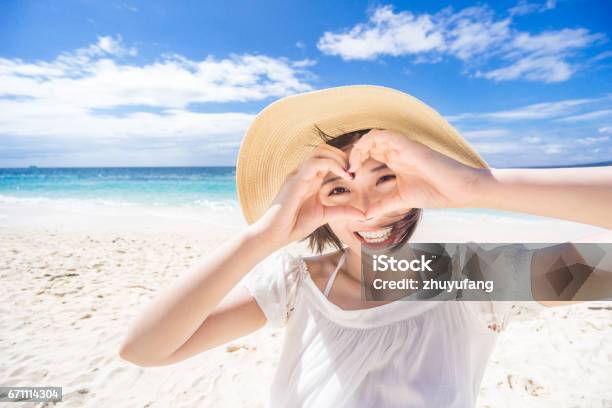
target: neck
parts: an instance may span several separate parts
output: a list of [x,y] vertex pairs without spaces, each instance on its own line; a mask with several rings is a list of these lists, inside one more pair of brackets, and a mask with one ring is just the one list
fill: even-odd
[[351,277],[357,281],[361,281],[361,251],[355,251],[352,247],[347,247],[346,250],[348,253],[345,262],[344,269],[346,274]]

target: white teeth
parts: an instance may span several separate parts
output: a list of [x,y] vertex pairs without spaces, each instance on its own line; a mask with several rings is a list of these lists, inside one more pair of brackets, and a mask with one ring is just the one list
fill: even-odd
[[371,243],[377,243],[385,241],[389,237],[391,233],[392,227],[387,227],[382,229],[374,231],[359,231],[357,232],[366,242]]

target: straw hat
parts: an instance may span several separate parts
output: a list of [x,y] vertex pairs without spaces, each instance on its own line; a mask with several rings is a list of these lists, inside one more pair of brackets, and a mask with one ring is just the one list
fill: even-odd
[[444,118],[427,105],[410,95],[391,88],[368,85],[354,85],[330,88],[288,96],[271,103],[259,113],[251,124],[241,144],[238,156],[236,170],[237,192],[241,208],[246,221],[251,224],[261,217],[274,199],[288,174],[298,166],[322,141],[315,130],[314,124],[328,135],[335,136],[360,129],[373,128],[393,130],[467,165],[474,167],[489,167],[485,161]]

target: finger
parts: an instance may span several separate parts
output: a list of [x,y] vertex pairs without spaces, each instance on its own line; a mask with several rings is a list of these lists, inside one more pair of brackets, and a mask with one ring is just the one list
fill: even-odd
[[399,196],[399,194],[394,194],[393,196],[384,198],[380,201],[370,205],[366,212],[366,218],[378,217],[388,213],[394,212],[400,210],[409,209],[413,207]]
[[[393,170],[397,172],[418,168],[426,160],[424,154],[428,147],[417,142],[410,140],[405,136],[399,133],[393,131],[373,129],[356,142],[353,147],[355,154],[355,161],[360,160],[359,157],[363,155],[363,151],[367,151],[369,157],[386,164]],[[354,172],[358,166],[352,167],[349,164],[349,172]],[[349,157],[349,163],[351,163],[351,157]]]
[[370,156],[369,151],[369,146],[353,146],[349,156],[349,166],[348,173],[355,173],[368,158]]
[[292,212],[298,209],[312,193],[308,187],[312,182],[312,178],[306,178],[304,174],[304,167],[308,164],[304,162],[289,173],[280,187],[273,202],[274,203],[280,203],[283,208],[291,212]]
[[411,141],[403,134],[394,131],[381,129],[373,129],[365,135],[366,139],[375,139],[377,145],[385,145],[387,148],[400,149],[407,144],[406,143]]
[[382,163],[389,164],[390,158],[390,153],[392,152],[386,144],[382,144],[379,142],[370,149],[369,154],[370,157]]
[[349,172],[353,173],[359,169],[363,163],[370,157],[379,160],[384,160],[384,152],[387,148],[384,140],[379,137],[376,137],[377,134],[370,131],[364,135],[357,141],[353,145],[352,149],[349,156]]
[[402,163],[408,157],[412,163],[417,163],[420,165],[427,163],[429,161],[427,153],[435,150],[426,145],[410,138],[405,135],[395,131],[385,130],[372,130],[370,137],[376,136],[377,140],[376,145],[384,145],[387,150],[396,152],[403,157]]
[[346,180],[352,180],[352,177],[342,165],[335,160],[330,158],[315,158],[313,157],[308,159],[303,170],[302,179],[309,182],[316,178],[323,178],[330,172],[335,174]]
[[326,222],[343,219],[358,220],[365,220],[366,216],[363,212],[356,208],[351,206],[323,206],[323,213],[324,222]]
[[339,162],[344,168],[348,168],[348,157],[347,153],[333,146],[329,145],[325,143],[321,143],[313,152],[311,157],[325,157],[332,158]]
[[331,172],[347,180],[352,180],[352,176],[333,159],[327,158],[315,158],[311,157],[304,162],[297,175],[293,185],[282,191],[282,197],[277,198],[285,206],[292,211],[297,210],[307,198],[318,192],[325,177]]

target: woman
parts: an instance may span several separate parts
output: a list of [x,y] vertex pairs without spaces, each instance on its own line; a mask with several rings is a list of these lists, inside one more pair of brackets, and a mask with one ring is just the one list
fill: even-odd
[[[292,96],[271,104],[256,117],[242,143],[237,166],[238,194],[249,227],[203,260],[155,299],[133,325],[120,351],[121,357],[143,367],[173,364],[265,326],[287,326],[282,353],[268,402],[269,406],[386,406],[474,407],[483,373],[496,341],[514,311],[515,302],[364,301],[361,291],[372,283],[362,279],[362,249],[382,251],[404,245],[415,230],[423,208],[490,208],[550,216],[612,228],[612,175],[609,168],[531,170],[523,169],[492,169],[446,121],[424,103],[396,90],[374,86],[346,86]],[[481,264],[483,276],[531,274],[534,294],[542,293],[547,300],[571,300],[578,297],[549,296],[551,284],[541,278],[554,257],[581,257],[572,244],[559,244],[540,252],[513,245],[502,248],[506,256],[498,260],[499,249],[484,253],[497,261]],[[290,254],[285,246],[305,238],[318,255],[304,258]],[[460,266],[465,264],[466,252],[452,254]],[[583,285],[602,287],[594,276]],[[330,244],[337,250],[322,254]]]

